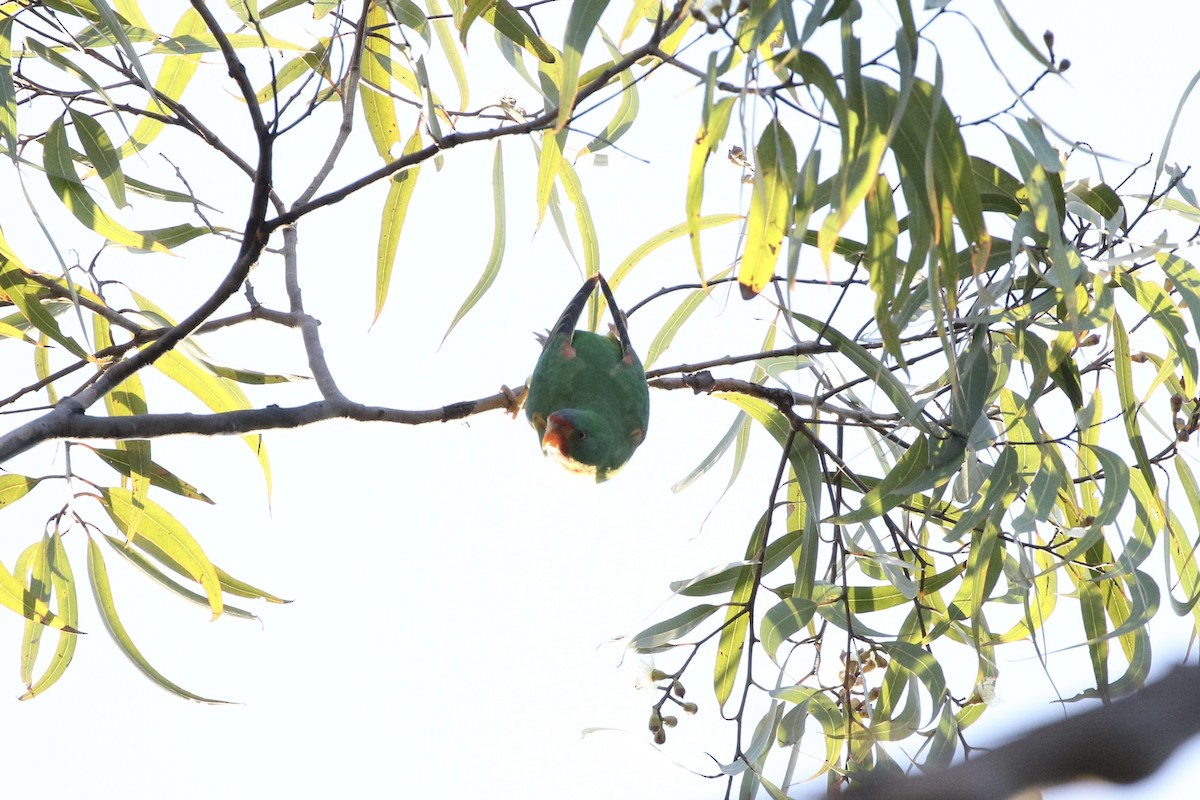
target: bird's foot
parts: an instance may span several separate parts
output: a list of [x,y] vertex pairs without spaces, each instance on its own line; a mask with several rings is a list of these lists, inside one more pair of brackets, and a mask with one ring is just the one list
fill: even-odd
[[512,418],[516,418],[521,408],[526,392],[526,387],[523,386],[515,391],[503,384],[500,388],[501,393],[507,398],[508,403],[506,411]]

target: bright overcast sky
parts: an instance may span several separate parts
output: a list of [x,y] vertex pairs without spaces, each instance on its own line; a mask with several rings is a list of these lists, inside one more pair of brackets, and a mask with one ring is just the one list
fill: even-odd
[[[287,607],[253,607],[265,623],[219,620],[157,589],[113,556],[108,559],[119,610],[138,646],[165,675],[194,692],[241,703],[215,707],[186,702],[143,680],[108,640],[88,599],[83,602],[85,637],[64,680],[33,702],[7,701],[0,737],[8,791],[137,798],[359,796],[534,798],[712,798],[720,790],[672,763],[705,772],[731,753],[731,726],[718,726],[707,667],[694,669],[688,687],[702,713],[680,722],[661,751],[651,746],[645,724],[653,696],[634,689],[642,662],[613,641],[667,616],[670,583],[736,557],[759,513],[776,460],[763,436],[751,451],[761,456],[703,525],[727,473],[724,468],[682,495],[669,490],[708,452],[734,414],[722,400],[655,391],[648,442],[620,475],[601,487],[566,474],[541,456],[527,423],[494,413],[459,423],[416,428],[338,423],[267,436],[275,487],[270,509],[254,459],[240,439],[155,442],[155,457],[217,500],[215,508],[161,499],[195,532],[214,562],[236,576],[296,601]],[[505,267],[491,293],[438,350],[443,332],[485,264],[491,237],[490,143],[450,153],[440,174],[423,166],[384,317],[369,331],[381,187],[304,221],[300,231],[306,302],[320,320],[332,368],[350,398],[416,409],[480,397],[524,381],[538,353],[530,331],[549,326],[580,281],[550,222],[533,240],[532,157],[527,141],[505,142],[509,227]],[[1035,41],[1046,27],[1056,32],[1056,54],[1070,59],[1069,84],[1045,80],[1030,104],[1062,133],[1135,163],[1157,154],[1181,93],[1200,65],[1193,3],[1012,2],[1008,6]],[[608,167],[579,166],[601,237],[602,262],[609,271],[639,242],[682,219],[687,146],[698,122],[700,96],[666,74],[642,87],[641,120],[621,145],[650,164],[614,155]],[[1054,718],[1050,687],[1034,663],[1002,663],[998,705],[967,735],[973,743]],[[227,268],[184,246],[178,263],[130,258],[130,281],[168,309],[182,311]],[[949,41],[970,29],[950,20],[935,37],[946,64],[950,107],[967,119],[1007,105],[989,66]],[[755,347],[761,334],[738,299],[718,297],[696,318],[737,341],[668,351],[662,364]],[[305,372],[297,339],[269,330],[252,349],[232,335],[211,339],[210,353],[239,365],[272,371]],[[34,538],[64,493],[54,486],[3,512],[6,565]],[[617,299],[695,277],[682,247],[641,266]],[[1182,117],[1169,161],[1200,164],[1200,97]],[[1008,45],[989,3],[964,4],[1019,76],[1034,68]],[[1087,788],[1088,798],[1179,795],[1198,777],[1194,765],[1171,787]],[[11,200],[1,222],[13,248],[43,249]],[[215,176],[190,175],[202,197],[227,210],[245,202]],[[5,467],[35,475],[62,469],[61,450],[44,447]],[[7,685],[15,699],[21,619],[0,614],[0,642],[11,642]],[[475,86],[475,99],[512,92],[527,107],[538,103],[518,76]],[[261,300],[277,305],[278,259],[264,259],[253,279]],[[223,110],[229,131],[242,124],[220,85],[188,89]],[[192,408],[165,380],[152,382],[150,409]],[[643,349],[671,307],[634,317],[632,339]],[[288,142],[298,170],[328,141],[315,138]],[[1066,697],[1092,681],[1087,667],[1055,674]],[[86,581],[81,536],[68,543],[77,578]],[[1159,640],[1155,668],[1167,668],[1176,652]],[[285,402],[299,402],[315,398],[315,389],[299,384]],[[1125,176],[1127,164],[1104,163],[1110,182]],[[892,14],[892,4],[867,1],[867,14]],[[995,90],[967,96],[977,75]],[[1080,650],[1053,664],[1086,663]],[[373,151],[349,161],[373,169]],[[213,84],[225,74],[219,67],[200,74]],[[29,369],[4,353],[3,369]],[[733,254],[713,252],[712,272]],[[740,210],[733,195],[715,211]],[[478,51],[490,47],[480,24]]]

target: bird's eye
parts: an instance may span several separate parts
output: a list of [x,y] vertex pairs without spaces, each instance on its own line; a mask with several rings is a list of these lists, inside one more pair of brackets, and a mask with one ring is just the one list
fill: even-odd
[[578,436],[579,440],[586,440],[587,436],[587,433],[583,431],[579,431]]

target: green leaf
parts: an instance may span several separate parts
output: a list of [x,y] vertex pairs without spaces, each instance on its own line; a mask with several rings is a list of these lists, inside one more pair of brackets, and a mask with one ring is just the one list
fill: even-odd
[[[685,596],[704,596],[729,592],[734,590],[740,570],[750,562],[740,561],[713,568],[686,580],[671,582],[670,587],[672,592]],[[768,575],[792,556],[802,541],[804,531],[794,530],[769,543],[764,556],[762,575]]]
[[[74,577],[63,547],[60,534],[56,531],[50,540],[47,553],[50,580],[61,618],[66,622],[65,628],[75,630],[78,624],[78,603]],[[20,700],[30,700],[50,687],[62,676],[72,660],[78,640],[77,635],[60,630],[56,649],[46,670],[38,680],[29,687],[27,692],[20,696]]]
[[792,207],[792,189],[797,171],[795,145],[779,120],[772,120],[763,131],[756,148],[754,184],[746,226],[746,238],[738,274],[743,299],[751,299],[770,283],[779,259],[783,238],[788,229]]
[[465,49],[467,31],[474,19],[481,17],[495,28],[498,33],[515,44],[525,49],[545,63],[553,63],[556,59],[554,52],[529,24],[518,10],[506,0],[465,0],[465,8],[460,28],[460,40]]
[[284,599],[235,578],[227,573],[219,567],[214,565],[219,578],[223,591],[229,594],[250,599],[263,599],[272,604],[287,604],[293,601]]
[[88,569],[91,588],[106,628],[125,656],[144,674],[161,687],[184,698],[210,704],[223,704],[227,701],[217,700],[194,694],[173,683],[155,669],[145,658],[134,644],[119,617],[114,602],[107,570],[99,544],[94,539],[88,538]]
[[1122,417],[1128,440],[1135,456],[1136,462],[1148,486],[1153,490],[1157,485],[1138,419],[1140,408],[1133,386],[1130,353],[1128,337],[1120,317],[1114,314],[1110,326],[1114,351],[1113,365],[1116,376]]
[[[459,110],[465,110],[469,102],[469,86],[463,64],[453,37],[449,23],[444,17],[440,3],[436,0],[427,0],[430,17],[440,17],[432,20],[439,44],[447,60],[455,79],[460,98]],[[456,8],[460,8],[455,0]],[[434,131],[435,138],[439,135]]]
[[96,204],[76,174],[67,142],[63,119],[54,120],[43,139],[43,157],[47,178],[53,191],[63,203],[84,226],[112,242],[135,249],[166,253],[170,252],[168,248],[145,233],[129,230],[115,221]]
[[[827,694],[818,689],[797,684],[797,685],[769,692],[772,698],[796,704],[797,707],[786,715],[782,726],[789,730],[795,730],[797,735],[788,737],[788,742],[799,742],[805,713],[817,720],[821,727],[826,750],[825,760],[818,771],[813,777],[838,767],[841,748],[845,745],[844,735],[848,724],[844,711],[838,708]],[[795,715],[798,724],[789,725],[787,719]]]
[[[633,268],[664,244],[691,233],[693,227],[691,223],[681,223],[672,226],[656,234],[638,246],[623,260],[612,274],[609,285],[614,288],[632,272]],[[705,230],[741,220],[742,215],[728,213],[708,215],[695,220],[695,231]],[[728,269],[720,275],[728,274]]]
[[636,634],[630,642],[629,647],[641,653],[649,653],[656,652],[676,641],[697,627],[721,606],[706,604],[700,604],[667,620],[655,624]]
[[660,355],[669,347],[677,333],[691,316],[701,305],[711,292],[706,289],[697,289],[688,293],[676,309],[668,318],[655,336],[645,354],[644,365],[648,369],[655,363]]
[[750,626],[751,615],[747,605],[754,592],[758,572],[752,564],[762,550],[766,535],[770,511],[759,520],[747,545],[745,560],[751,564],[740,568],[720,635],[714,671],[714,692],[719,706],[723,708],[730,697],[735,683]]
[[[1197,386],[1197,375],[1200,371],[1195,350],[1188,341],[1188,329],[1178,308],[1168,293],[1158,284],[1142,280],[1122,270],[1115,273],[1119,284],[1157,324],[1169,343],[1173,352],[1183,368],[1185,387],[1194,391]],[[1192,310],[1193,322],[1199,312]]]
[[134,498],[128,490],[117,488],[101,488],[100,492],[104,500],[105,510],[113,521],[126,536],[129,543],[136,543],[142,537],[183,569],[185,573],[204,588],[214,619],[220,616],[223,608],[220,580],[213,566],[199,545],[183,525],[158,504],[148,498],[144,502],[144,517],[135,537],[129,535],[129,522],[134,512]]
[[797,312],[788,312],[790,316],[817,332],[831,343],[872,382],[876,384],[883,393],[907,421],[921,431],[930,432],[929,425],[922,416],[921,411],[912,398],[912,391],[898,380],[888,368],[865,348],[835,329],[821,321]]
[[483,273],[473,289],[455,315],[442,340],[443,345],[450,333],[458,323],[478,302],[492,285],[498,274],[503,258],[506,236],[506,221],[504,187],[504,176],[501,143],[498,139],[495,151],[492,176],[494,211],[494,227],[492,248]]
[[8,153],[15,163],[18,157],[17,150],[17,135],[18,131],[16,117],[17,106],[12,74],[11,57],[11,33],[13,17],[7,16],[0,20],[0,136]]
[[916,676],[930,694],[934,708],[939,708],[947,696],[947,686],[941,665],[928,651],[912,643],[896,641],[879,644],[881,648],[889,655],[891,660],[888,667],[888,676],[892,675],[894,667],[896,676],[903,677],[902,671],[906,671]]
[[125,180],[118,155],[102,125],[92,117],[71,108],[70,113],[73,124],[88,159],[104,183],[115,206],[119,208],[127,205],[125,193]]
[[772,660],[778,663],[778,649],[790,637],[808,625],[816,611],[816,605],[811,599],[801,598],[786,598],[780,603],[768,610],[762,621],[761,632],[762,645]]
[[561,74],[561,79],[558,85],[559,107],[554,132],[560,132],[565,129],[574,111],[583,53],[589,38],[598,25],[600,18],[608,4],[608,0],[579,0],[571,3],[566,26]]
[[147,92],[152,92],[153,86],[129,37],[122,21],[111,8],[105,0],[90,0],[98,13],[101,26],[112,38],[113,43],[123,51],[125,57],[132,66],[137,75],[142,86]]
[[[393,175],[389,184],[389,191],[383,207],[377,258],[375,309],[372,324],[378,320],[387,297],[400,236],[419,173],[420,165],[415,164]],[[412,134],[404,148],[404,155],[412,155],[421,149],[422,142],[419,131]]]

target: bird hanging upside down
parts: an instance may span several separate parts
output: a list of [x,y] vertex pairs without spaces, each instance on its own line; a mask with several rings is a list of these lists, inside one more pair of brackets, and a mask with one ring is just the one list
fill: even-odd
[[[649,393],[644,369],[631,345],[624,320],[603,277],[598,274],[589,278],[575,295],[545,339],[543,351],[531,377],[525,401],[526,416],[537,432],[544,453],[571,471],[594,476],[597,483],[606,480],[627,462],[645,437],[649,412]],[[597,283],[609,304],[614,322],[614,334],[607,336],[574,329]]]

